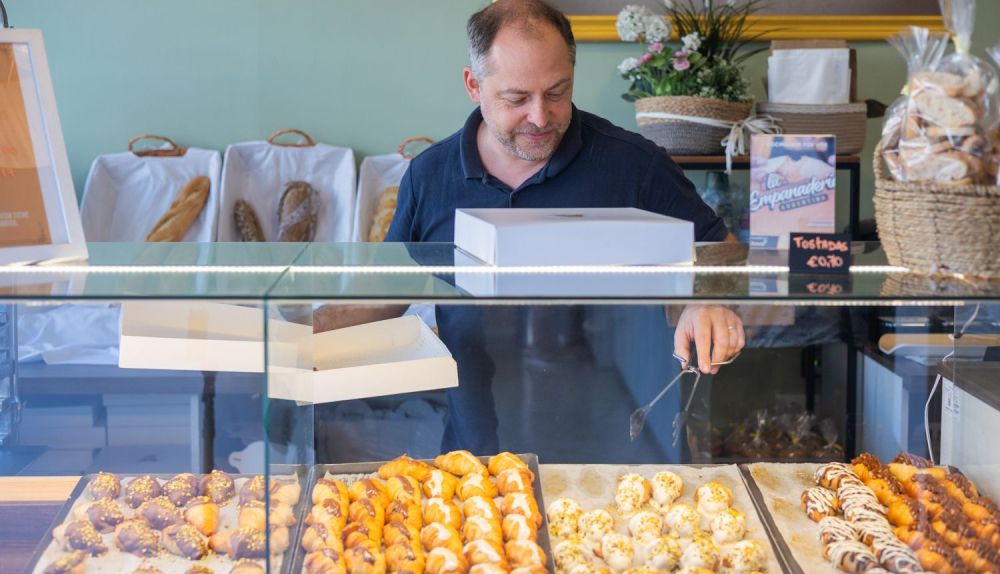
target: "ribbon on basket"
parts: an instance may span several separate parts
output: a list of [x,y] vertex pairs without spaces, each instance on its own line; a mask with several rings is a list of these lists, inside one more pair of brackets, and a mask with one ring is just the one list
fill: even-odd
[[755,134],[782,134],[782,128],[777,125],[778,120],[770,115],[751,116],[736,122],[698,116],[692,116],[659,112],[637,112],[636,118],[646,118],[685,121],[713,127],[729,129],[729,134],[719,142],[725,148],[726,164],[726,172],[731,173],[732,157],[738,155],[746,155],[749,151],[749,137]]

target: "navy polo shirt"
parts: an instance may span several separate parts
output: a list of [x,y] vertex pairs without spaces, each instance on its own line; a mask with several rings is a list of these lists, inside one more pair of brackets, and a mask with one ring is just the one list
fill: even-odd
[[690,221],[695,224],[695,238],[699,241],[722,241],[727,233],[724,223],[701,199],[693,185],[663,149],[637,134],[623,129],[595,115],[579,110],[574,106],[570,126],[549,162],[517,189],[513,189],[486,172],[478,152],[477,131],[482,121],[480,108],[473,111],[460,131],[424,151],[412,161],[400,184],[396,213],[385,241],[394,242],[453,242],[455,208],[553,208],[634,207]]
[[[696,240],[721,241],[728,233],[722,220],[700,199],[691,183],[663,149],[635,133],[624,130],[599,117],[573,108],[571,124],[550,161],[516,190],[487,173],[478,154],[477,131],[482,121],[481,110],[475,109],[459,132],[425,150],[412,161],[400,184],[395,215],[385,241],[392,242],[453,242],[456,208],[542,208],[635,207],[694,222]],[[481,306],[445,304],[435,307],[441,339],[449,349],[458,364],[459,386],[448,390],[448,415],[441,451],[464,449],[483,455],[499,452],[498,421],[492,387],[495,365],[487,349],[484,311]]]

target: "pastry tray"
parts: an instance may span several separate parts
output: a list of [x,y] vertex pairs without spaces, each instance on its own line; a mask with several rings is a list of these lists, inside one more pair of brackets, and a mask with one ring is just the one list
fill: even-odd
[[[301,537],[305,530],[304,521],[312,506],[312,489],[318,479],[331,474],[349,486],[358,479],[369,476],[374,476],[377,469],[388,461],[374,462],[316,465],[310,474],[307,487],[303,489],[303,494],[300,500],[302,506],[298,520],[299,529],[294,534],[289,552],[291,553],[288,572],[294,574],[302,572],[305,553],[301,546]],[[547,568],[549,572],[555,572],[542,487],[542,483],[537,454],[516,454],[525,463],[534,474],[533,491],[543,522],[538,531],[538,544],[547,555]],[[478,459],[486,465],[490,457],[483,456]],[[433,459],[426,459],[422,461],[434,465]]]
[[[86,568],[87,574],[118,574],[134,570],[140,563],[155,565],[166,574],[182,574],[195,563],[205,564],[217,572],[227,572],[235,562],[229,558],[213,554],[200,561],[194,561],[162,551],[156,558],[146,559],[118,550],[114,545],[113,533],[101,535],[109,549],[108,553],[99,557],[87,557]],[[76,484],[67,501],[57,514],[33,553],[23,572],[27,574],[41,574],[49,563],[59,556],[66,554],[52,537],[52,531],[64,522],[77,505],[90,500],[84,500],[86,486],[96,474],[89,474],[81,477]],[[307,467],[303,465],[272,465],[271,478],[297,478],[302,487],[299,502],[293,510],[298,522],[289,529],[290,540],[297,540],[301,526],[301,516],[305,505],[307,485],[311,483]],[[220,511],[220,527],[228,521],[235,525],[235,506],[231,500]],[[116,500],[120,501],[129,480],[146,474],[115,473],[122,482],[122,492]],[[236,482],[235,490],[237,498],[241,484],[240,480],[246,480],[257,475],[249,474],[228,473]],[[284,554],[279,572],[287,572],[292,547]],[[162,483],[178,474],[147,473]],[[133,510],[126,507],[125,512],[127,517]],[[199,478],[208,473],[192,473]]]

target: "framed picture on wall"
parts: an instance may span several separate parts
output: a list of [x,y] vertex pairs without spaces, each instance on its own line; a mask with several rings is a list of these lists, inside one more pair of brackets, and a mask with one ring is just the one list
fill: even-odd
[[0,29],[0,264],[27,264],[86,259],[87,252],[79,211],[59,119],[41,31],[24,29]]
[[[859,41],[883,40],[904,27],[913,25],[938,30],[944,29],[939,7],[939,0],[768,0],[763,5],[748,30],[749,36],[764,32],[762,40],[787,39],[837,39]],[[619,41],[615,26],[616,15],[628,4],[644,4],[656,13],[664,13],[661,0],[550,0],[551,4],[570,16],[577,41]],[[673,0],[684,3],[689,0]]]

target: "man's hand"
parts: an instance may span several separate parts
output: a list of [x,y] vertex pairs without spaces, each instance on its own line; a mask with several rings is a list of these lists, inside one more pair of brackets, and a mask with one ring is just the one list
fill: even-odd
[[690,360],[690,343],[695,342],[698,366],[704,374],[716,374],[720,368],[711,366],[711,362],[721,362],[730,358],[745,346],[745,337],[743,323],[739,315],[726,307],[709,305],[693,305],[685,308],[678,321],[674,337],[674,353],[683,359],[681,368],[687,368]]

